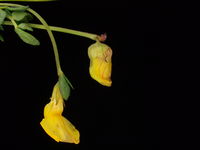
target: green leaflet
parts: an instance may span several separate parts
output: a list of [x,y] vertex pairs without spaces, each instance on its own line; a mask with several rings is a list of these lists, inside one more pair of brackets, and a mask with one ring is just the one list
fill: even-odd
[[10,11],[24,11],[28,9],[30,7],[28,6],[17,6],[15,7],[9,7],[5,9],[8,9]]
[[62,73],[59,77],[59,86],[61,94],[64,100],[67,100],[70,95],[70,88],[67,80],[66,79],[65,75],[63,74]]
[[21,21],[22,20],[27,16],[28,16],[28,13],[27,12],[15,11],[16,12],[12,12],[12,18],[17,21]]
[[1,25],[6,17],[7,14],[6,13],[4,10],[0,9],[0,25]]
[[0,35],[0,41],[3,42],[4,42],[4,38]]
[[7,16],[11,16],[12,14],[7,8],[3,10],[7,13]]
[[18,25],[19,28],[24,30],[33,31],[33,29],[29,26],[27,25],[29,24],[23,23],[22,23]]
[[0,31],[3,31],[4,29],[2,25],[0,25]]
[[29,33],[22,30],[18,28],[16,28],[15,31],[22,40],[23,41],[28,44],[36,46],[41,44],[40,43],[34,36],[33,36]]

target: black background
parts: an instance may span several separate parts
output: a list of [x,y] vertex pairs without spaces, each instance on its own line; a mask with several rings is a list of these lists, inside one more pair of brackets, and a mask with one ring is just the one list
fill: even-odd
[[162,8],[159,3],[154,2],[148,3],[136,3],[132,4],[128,2],[120,3],[97,2],[87,3],[75,1],[70,2],[58,2],[32,3],[20,3],[29,6],[40,14],[51,25],[69,28],[98,34],[107,33],[108,37],[105,43],[109,45],[113,50],[113,57],[112,88],[104,87],[100,85],[90,77],[88,72],[89,62],[87,54],[87,49],[94,41],[85,38],[72,35],[54,32],[59,50],[62,69],[75,87],[66,105],[63,115],[73,123],[80,132],[81,136],[79,145],[64,143],[57,143],[46,134],[39,124],[43,117],[43,109],[45,104],[49,102],[53,87],[57,80],[56,70],[53,52],[51,44],[46,31],[34,29],[34,35],[40,40],[41,45],[36,47],[25,44],[20,40],[10,27],[5,26],[4,37],[6,42],[0,43],[1,79],[1,144],[7,145],[8,149],[13,146],[17,148],[24,149],[31,147],[37,148],[78,149],[89,147],[93,145],[112,144],[117,145],[121,144],[125,145],[132,144],[136,145],[142,149],[160,149],[160,121],[161,117],[159,109],[160,107],[158,99],[157,101],[160,86],[158,82],[160,78],[161,57],[160,50],[161,48],[160,43],[161,29],[160,21],[165,17],[169,17],[167,12],[173,11],[167,8]]

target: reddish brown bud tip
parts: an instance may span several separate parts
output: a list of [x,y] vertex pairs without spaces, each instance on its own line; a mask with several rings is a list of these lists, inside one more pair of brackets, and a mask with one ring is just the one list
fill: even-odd
[[105,33],[103,34],[101,34],[98,38],[99,41],[104,42],[107,38],[107,34]]

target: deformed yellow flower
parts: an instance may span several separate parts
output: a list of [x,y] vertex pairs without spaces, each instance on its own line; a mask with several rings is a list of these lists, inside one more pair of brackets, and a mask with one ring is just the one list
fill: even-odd
[[62,142],[73,143],[78,144],[80,135],[78,130],[64,117],[62,115],[64,102],[63,101],[58,84],[57,83],[54,87],[51,99],[51,101],[45,106],[44,111],[44,118],[40,123],[43,128],[48,135],[58,142]]
[[97,41],[96,43],[91,45],[88,49],[88,55],[90,59],[90,64],[89,71],[92,78],[101,84],[105,86],[111,86],[112,82],[111,80],[112,62],[112,50],[108,45],[101,43]]

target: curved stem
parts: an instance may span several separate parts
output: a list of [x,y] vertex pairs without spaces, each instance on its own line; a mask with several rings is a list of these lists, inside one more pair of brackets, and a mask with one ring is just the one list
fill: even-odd
[[[29,8],[26,10],[28,11],[34,15],[36,18],[37,16],[38,21],[39,19],[42,24],[43,24],[49,35],[50,39],[51,40],[54,52],[56,64],[58,77],[61,73],[62,73],[60,63],[58,51],[55,39],[52,32],[49,27],[45,20],[36,12],[33,10]],[[0,3],[0,6],[12,6],[21,7],[22,5],[7,3]]]
[[[90,33],[79,31],[65,28],[52,26],[49,26],[49,27],[51,31],[55,31],[59,32],[66,33],[70,34],[84,37],[88,38],[92,40],[96,40],[95,41],[100,37],[98,35]],[[27,23],[27,25],[33,28],[42,29],[46,30],[46,29],[43,25],[37,24]],[[9,21],[4,21],[3,25],[11,25],[13,24]]]
[[29,8],[26,10],[28,11],[37,17],[40,21],[45,27],[48,33],[51,40],[54,52],[56,64],[58,77],[60,75],[62,71],[61,70],[60,62],[59,57],[57,45],[54,37],[53,34],[45,20],[36,12],[33,10]]

